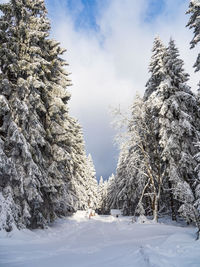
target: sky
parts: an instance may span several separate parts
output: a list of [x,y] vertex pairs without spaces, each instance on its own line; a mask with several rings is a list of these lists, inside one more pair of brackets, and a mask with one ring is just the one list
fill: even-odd
[[116,133],[111,124],[113,118],[110,113],[110,109],[114,107],[119,107],[123,110],[128,110],[134,98],[136,92],[143,94],[145,89],[145,85],[149,77],[148,66],[151,56],[151,51],[154,37],[159,36],[167,46],[170,37],[174,38],[179,49],[181,57],[185,62],[185,68],[191,77],[189,83],[194,91],[197,89],[198,77],[194,72],[192,67],[194,63],[198,53],[197,49],[190,50],[189,42],[192,38],[192,31],[185,27],[187,23],[189,16],[185,14],[189,1],[185,0],[75,0],[46,0],[48,15],[51,21],[52,27],[51,36],[60,41],[63,47],[67,48],[67,52],[64,56],[69,64],[68,69],[73,85],[70,89],[72,96],[70,103],[70,113],[78,119],[83,129],[87,152],[91,154],[95,165],[98,179],[102,174],[104,179],[108,178],[113,172],[115,174],[119,152],[118,147],[114,143],[114,137]]
[[189,43],[193,36],[192,31],[185,27],[189,18],[185,13],[188,7],[189,0],[68,0],[45,0],[52,28],[51,36],[60,42],[67,51],[64,56],[69,64],[68,69],[73,86],[69,89],[72,95],[69,105],[71,115],[77,118],[83,128],[83,131],[87,153],[91,153],[95,165],[98,179],[101,175],[106,180],[116,169],[119,151],[114,142],[114,137],[116,133],[111,124],[113,119],[109,111],[114,107],[118,107],[122,110],[127,111],[134,99],[136,92],[143,94],[145,89],[145,85],[149,77],[148,66],[151,56],[151,51],[154,38],[159,35],[167,46],[170,37],[174,38],[179,49],[181,57],[185,62],[185,68],[191,77],[189,84],[195,92],[197,88],[198,74],[194,74],[193,65],[198,53],[198,48],[191,50]]

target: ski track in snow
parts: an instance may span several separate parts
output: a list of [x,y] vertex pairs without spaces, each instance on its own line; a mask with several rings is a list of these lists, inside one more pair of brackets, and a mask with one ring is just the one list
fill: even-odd
[[137,223],[132,224],[130,217],[113,218],[112,216],[97,216],[89,220],[84,212],[79,212],[72,217],[59,220],[46,230],[40,230],[28,231],[30,230],[15,231],[9,234],[0,231],[0,267],[98,267],[194,267],[200,267],[200,241],[195,241],[195,228],[191,227],[183,227],[177,224],[163,223],[155,223],[147,222],[143,224]]

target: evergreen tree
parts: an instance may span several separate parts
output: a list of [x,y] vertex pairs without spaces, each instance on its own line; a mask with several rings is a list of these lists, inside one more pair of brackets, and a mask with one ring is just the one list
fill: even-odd
[[43,0],[12,0],[6,4],[0,4],[0,9],[3,14],[0,19],[0,67],[1,71],[0,80],[0,157],[1,166],[0,173],[0,190],[1,194],[0,211],[5,210],[7,205],[12,213],[7,215],[6,223],[0,224],[0,228],[11,229],[14,221],[18,228],[25,227],[43,227],[58,216],[66,215],[76,210],[79,201],[75,184],[80,185],[81,180],[76,177],[82,177],[81,170],[84,163],[81,159],[84,155],[84,147],[80,127],[74,119],[69,116],[67,104],[71,94],[65,88],[70,85],[68,74],[64,68],[67,63],[59,57],[65,52],[55,40],[49,39],[50,24],[47,18],[47,12]]
[[117,206],[115,206],[119,203],[116,204],[116,195],[117,185],[116,178],[114,174],[113,174],[108,178],[107,185],[107,201],[105,207],[106,208],[104,208],[107,213],[113,208],[117,208]]
[[111,193],[111,195],[109,197],[109,201],[108,201],[110,209],[111,208],[115,208],[119,209],[119,208],[123,209],[124,200],[126,191],[125,187],[126,183],[127,175],[127,160],[128,152],[127,147],[125,144],[121,146],[121,149],[117,166],[115,181],[116,179],[116,186],[112,183],[114,183],[114,178],[110,179],[109,187],[110,185],[111,189],[109,190]]
[[[138,96],[132,107],[132,113],[129,125],[129,139],[125,147],[121,152],[117,168],[115,202],[115,207],[120,207],[126,215],[133,213],[152,215],[157,222],[159,212],[170,212],[175,220],[178,211],[184,217],[195,222],[199,228],[199,214],[198,210],[199,196],[199,181],[196,175],[196,162],[194,156],[197,149],[194,144],[198,137],[197,125],[199,124],[199,112],[196,98],[187,85],[188,75],[184,71],[183,66],[183,62],[179,57],[179,52],[175,45],[173,40],[170,40],[169,47],[165,48],[157,38],[154,43],[154,47],[153,51],[159,51],[153,58],[155,65],[153,69],[153,61],[151,61],[151,72],[152,76],[147,84],[147,89],[144,99],[144,103]],[[156,44],[163,49],[156,49]]]
[[72,133],[71,134],[68,140],[69,144],[71,144],[70,157],[71,165],[70,163],[71,169],[72,170],[68,170],[71,172],[72,181],[71,179],[73,199],[72,197],[73,204],[72,202],[72,207],[76,207],[76,209],[79,209],[84,210],[88,208],[88,194],[86,188],[89,180],[88,173],[88,167],[87,158],[85,150],[85,146],[84,144],[82,131],[80,126],[76,120],[71,118],[70,120],[71,122],[71,126],[68,131]]
[[101,176],[99,181],[98,188],[98,209],[101,214],[103,208],[104,192],[104,184],[103,177]]
[[144,100],[147,100],[150,95],[155,91],[157,87],[163,79],[164,73],[163,57],[166,50],[166,49],[159,37],[156,37],[154,40],[152,52],[154,54],[152,55],[149,67],[149,71],[151,74],[151,76],[146,85],[146,89],[144,95]]
[[[191,47],[192,48],[193,48],[199,43],[200,39],[200,22],[199,18],[200,14],[200,0],[190,0],[189,8],[187,12],[189,14],[191,14],[189,21],[187,25],[190,29],[193,29],[194,35],[194,36],[191,42],[190,41]],[[194,65],[195,71],[199,71],[200,69],[200,54],[199,54],[196,61]]]
[[[169,46],[163,56],[164,76],[157,89],[148,100],[151,115],[158,118],[158,123],[154,130],[159,132],[158,138],[160,149],[162,163],[161,168],[164,179],[163,184],[165,190],[173,193],[173,198],[171,195],[171,212],[173,213],[179,207],[179,212],[183,213],[184,203],[192,203],[195,198],[194,194],[196,186],[198,182],[194,170],[196,164],[193,157],[195,152],[194,143],[198,136],[198,132],[196,130],[196,124],[198,117],[198,110],[196,98],[187,85],[188,76],[183,69],[183,61],[179,57],[178,49],[176,47],[173,40],[170,40]],[[174,200],[177,200],[179,204],[175,205]]]
[[108,196],[109,198],[108,193],[108,189],[109,185],[107,180],[105,180],[103,184],[103,200],[101,212],[103,214],[109,214],[110,210],[110,208],[108,204]]
[[89,154],[87,158],[87,183],[86,187],[88,198],[88,203],[89,207],[94,208],[92,209],[96,210],[98,206],[98,185],[96,177],[96,173],[92,158],[91,154]]

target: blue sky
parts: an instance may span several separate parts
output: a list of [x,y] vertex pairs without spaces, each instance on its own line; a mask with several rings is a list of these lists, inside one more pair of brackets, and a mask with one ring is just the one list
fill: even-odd
[[[74,22],[75,28],[78,30],[88,28],[86,29],[98,30],[98,26],[96,22],[96,16],[98,12],[99,1],[97,0],[81,0],[83,1],[77,0],[59,0],[60,4],[66,9],[66,12],[68,12],[72,13],[75,19]],[[53,12],[56,8],[58,2],[53,0],[46,0],[48,8],[52,11],[51,15]],[[101,5],[106,5],[106,0],[101,0]]]
[[[72,96],[69,104],[71,115],[77,118],[82,126],[86,145],[87,152],[92,154],[98,178],[101,174],[105,179],[116,170],[119,149],[114,144],[114,137],[116,133],[111,126],[112,117],[109,112],[110,107],[120,106],[122,110],[127,111],[133,100],[136,92],[143,94],[145,89],[145,84],[149,77],[148,68],[151,55],[151,50],[154,37],[159,34],[166,46],[171,36],[174,39],[180,51],[181,58],[185,61],[185,69],[189,73],[191,78],[189,84],[194,92],[197,88],[197,84],[199,80],[198,74],[194,74],[193,65],[196,59],[198,52],[198,48],[191,50],[189,44],[192,37],[192,32],[185,27],[189,17],[185,14],[190,0],[67,0],[45,0],[52,26],[51,37],[61,42],[62,47],[67,48],[67,53],[63,56],[69,64],[68,71],[73,74],[70,75],[73,85],[70,89]],[[0,0],[1,4],[9,0]]]
[[[96,22],[96,18],[99,13],[99,9],[106,9],[109,3],[109,0],[56,0],[46,0],[47,6],[50,12],[50,18],[53,14],[57,7],[58,3],[62,5],[66,10],[66,12],[71,12],[74,16],[74,25],[77,30],[86,29],[98,30],[98,25]],[[145,15],[143,18],[146,23],[152,23],[158,16],[162,15],[165,11],[167,0],[148,0],[147,7],[145,11]],[[188,3],[188,0],[174,0],[174,10],[171,10],[173,14],[178,9],[180,4]],[[119,0],[115,0],[116,2]]]
[[181,56],[185,61],[186,65],[186,69],[190,74],[192,78],[190,83],[195,90],[198,79],[193,72],[192,66],[198,52],[189,50],[189,43],[192,37],[192,32],[185,28],[188,18],[185,14],[189,0],[76,0],[46,0],[48,10],[52,25],[52,30],[51,35],[55,38],[60,41],[63,47],[67,48],[66,59],[69,63],[68,69],[71,74],[73,85],[70,89],[72,94],[72,98],[70,102],[70,113],[79,120],[82,126],[86,143],[87,152],[92,154],[98,177],[102,174],[105,179],[115,171],[118,157],[118,150],[113,144],[115,132],[110,125],[112,118],[109,114],[109,107],[119,106],[126,111],[133,100],[136,90],[143,94],[145,88],[145,84],[149,76],[148,71],[148,66],[151,55],[152,42],[155,36],[159,34],[166,45],[171,36],[174,38],[180,50]]
[[152,20],[163,12],[165,7],[165,1],[163,0],[150,0],[149,2],[149,6],[148,10],[146,14],[146,18],[145,18],[147,23],[152,21]]

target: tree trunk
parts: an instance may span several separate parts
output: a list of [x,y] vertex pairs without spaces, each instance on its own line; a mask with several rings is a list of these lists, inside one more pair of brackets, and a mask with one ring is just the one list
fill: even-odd
[[172,215],[171,213],[172,219],[172,221],[176,221],[177,220],[176,217],[176,212],[174,200],[172,190],[172,186],[171,181],[168,181],[168,185],[170,190],[170,201],[171,209]]
[[153,220],[157,222],[158,222],[158,197],[156,196],[155,195],[154,202],[153,217],[154,217]]

